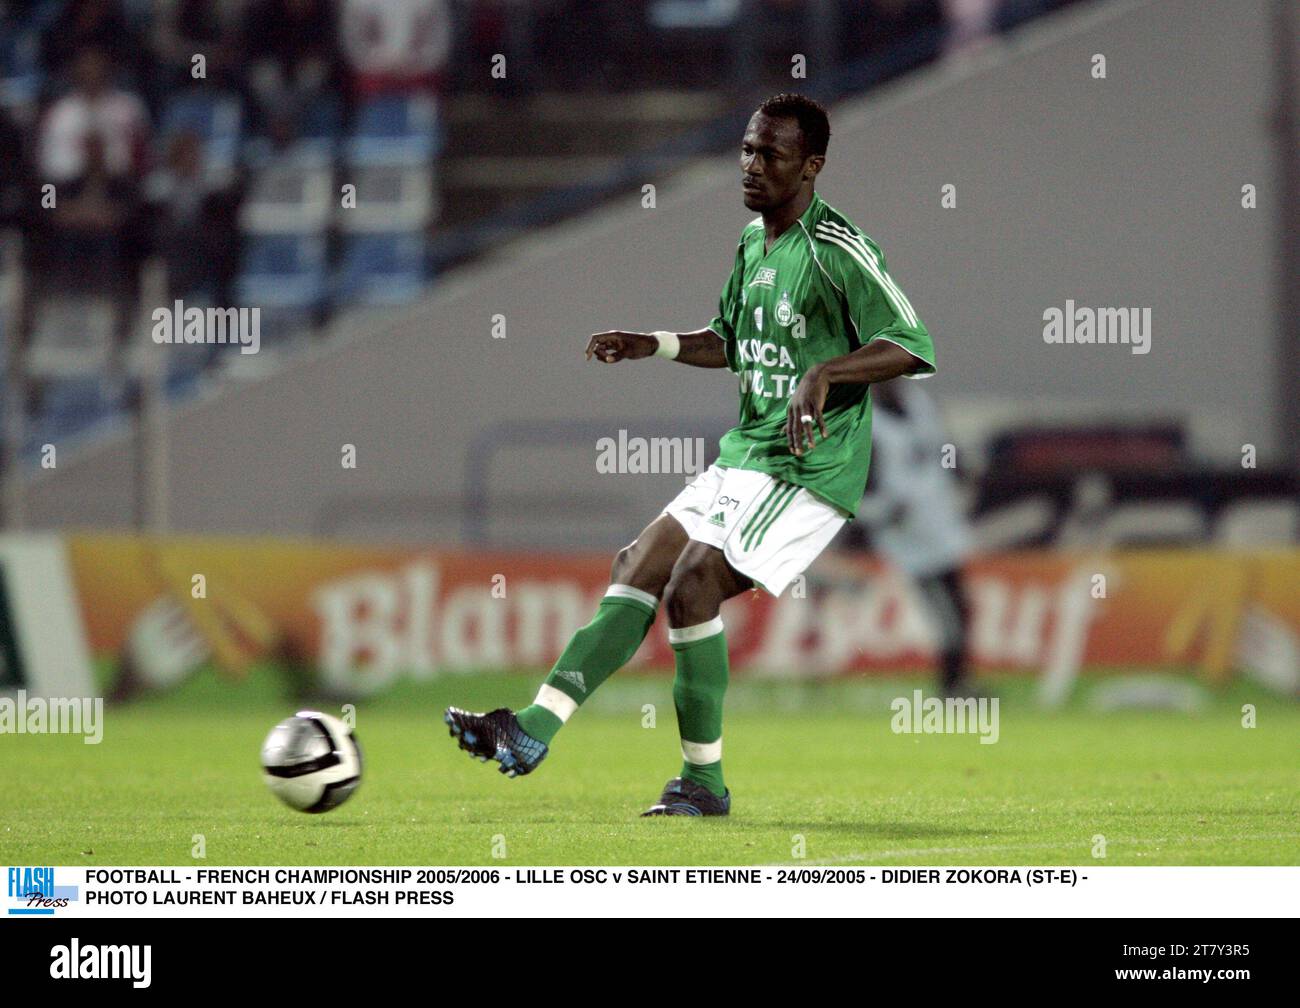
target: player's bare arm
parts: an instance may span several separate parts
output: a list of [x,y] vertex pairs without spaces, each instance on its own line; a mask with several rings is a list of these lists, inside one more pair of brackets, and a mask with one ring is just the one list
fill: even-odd
[[[586,359],[596,359],[606,363],[614,363],[624,359],[635,360],[655,355],[661,344],[655,334],[619,331],[608,331],[592,335],[585,351]],[[673,359],[680,363],[703,368],[723,368],[727,366],[723,342],[713,330],[706,328],[693,332],[676,334],[680,349]]]
[[881,340],[872,342],[850,353],[815,364],[807,370],[789,401],[786,420],[786,435],[791,450],[797,457],[816,446],[816,432],[823,438],[827,436],[823,416],[824,403],[832,385],[880,383],[913,372],[924,366],[924,362],[896,343]]

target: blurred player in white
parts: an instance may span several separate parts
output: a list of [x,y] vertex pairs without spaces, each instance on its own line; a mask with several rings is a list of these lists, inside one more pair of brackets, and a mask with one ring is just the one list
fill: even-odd
[[943,465],[947,440],[936,405],[916,381],[897,379],[873,386],[872,465],[865,494],[855,520],[866,531],[875,550],[914,582],[934,625],[939,662],[938,688],[946,695],[961,695],[971,691],[966,653],[970,610],[962,584],[962,568],[971,551],[972,535],[960,503],[954,470]]

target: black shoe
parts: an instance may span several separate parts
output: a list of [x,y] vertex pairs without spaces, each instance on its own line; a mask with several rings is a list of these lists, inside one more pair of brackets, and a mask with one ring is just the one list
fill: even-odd
[[715,795],[705,787],[691,780],[677,777],[668,782],[658,802],[645,812],[641,817],[662,816],[724,816],[729,814],[731,801],[729,789],[721,798]]
[[526,775],[536,768],[549,752],[547,745],[527,734],[520,726],[514,712],[502,707],[485,714],[471,713],[451,706],[444,714],[444,721],[449,727],[450,735],[458,740],[459,747],[483,762],[492,759],[500,763],[499,771],[510,777]]

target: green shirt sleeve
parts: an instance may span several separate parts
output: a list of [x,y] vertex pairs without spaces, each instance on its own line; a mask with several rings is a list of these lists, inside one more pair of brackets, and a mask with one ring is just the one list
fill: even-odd
[[901,346],[925,363],[912,376],[921,377],[936,373],[935,354],[930,335],[908,299],[886,270],[883,254],[864,238],[850,247],[838,249],[839,282],[844,295],[849,316],[854,326],[859,343],[865,345],[875,339],[883,339]]
[[720,297],[718,313],[707,326],[723,339],[729,369],[736,372],[736,335],[735,324],[740,306],[740,296],[743,282],[744,260],[743,239],[737,248],[732,272],[725,283]]

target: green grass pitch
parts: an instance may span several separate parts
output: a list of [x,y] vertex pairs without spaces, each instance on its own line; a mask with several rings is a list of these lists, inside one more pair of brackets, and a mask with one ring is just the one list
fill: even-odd
[[[108,708],[103,743],[86,746],[79,737],[0,735],[0,862],[10,864],[564,865],[792,864],[802,837],[803,864],[1146,865],[1300,864],[1300,707],[1240,685],[1212,696],[1197,710],[1099,713],[1086,700],[1095,680],[1085,680],[1075,701],[1059,712],[1041,712],[1024,680],[989,687],[1002,698],[1000,741],[982,746],[973,735],[896,735],[890,731],[889,698],[908,694],[918,682],[857,682],[795,687],[736,682],[728,698],[724,765],[735,803],[729,820],[638,819],[681,763],[667,675],[614,678],[559,736],[546,763],[531,777],[511,781],[458,751],[439,719],[447,702],[480,708],[528,701],[537,678],[499,675],[404,685],[376,700],[358,700],[356,729],[367,760],[362,785],[349,802],[327,815],[309,816],[280,805],[264,788],[257,761],[268,728],[301,705],[281,697],[276,680],[266,670],[239,691],[206,676],[171,695]],[[1257,704],[1257,727],[1242,727],[1242,703]],[[1105,837],[1105,862],[1093,862],[1094,837]],[[196,834],[203,836],[206,860],[191,859]],[[655,727],[644,726],[646,704],[654,705]]]

